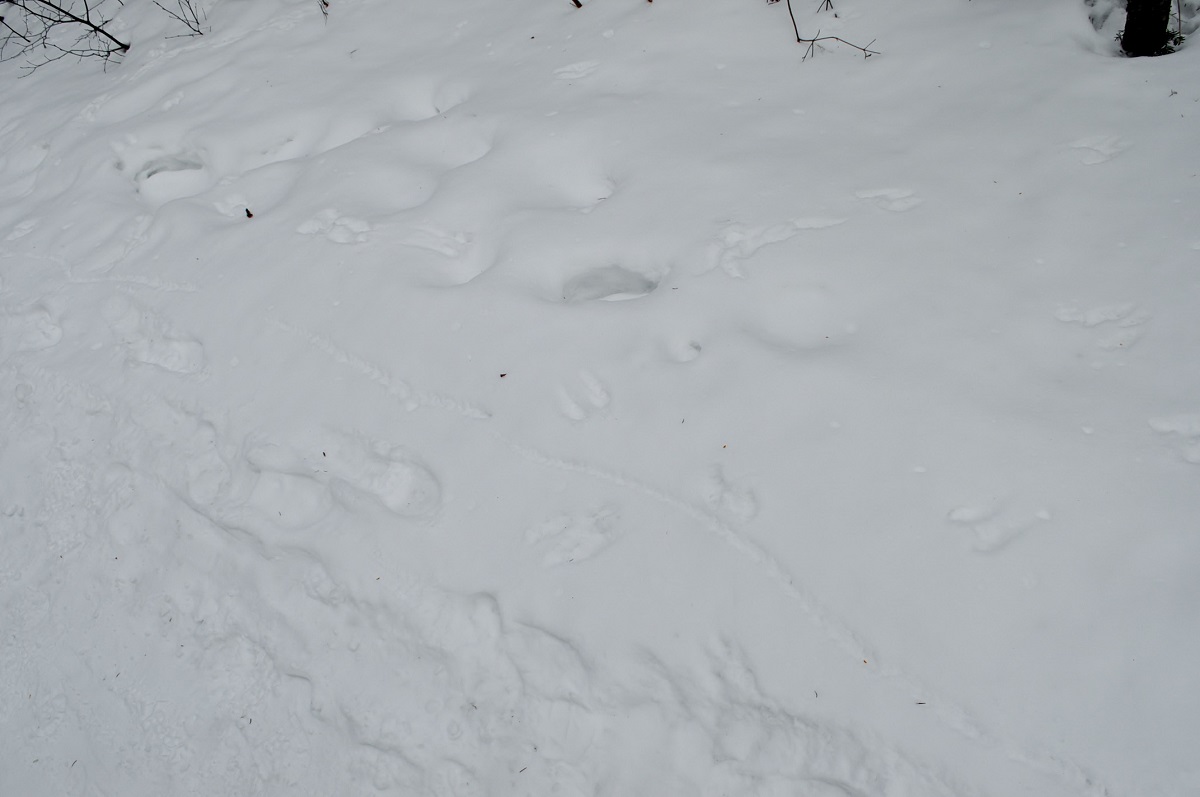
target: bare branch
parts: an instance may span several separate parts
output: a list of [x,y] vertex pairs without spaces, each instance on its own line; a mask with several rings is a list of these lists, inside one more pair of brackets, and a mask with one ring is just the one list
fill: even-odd
[[106,62],[127,52],[131,46],[115,36],[108,28],[111,18],[104,16],[100,8],[107,0],[0,0],[0,5],[10,7],[10,13],[0,19],[0,61],[27,58],[27,72],[62,58],[96,58]]
[[[859,46],[836,36],[821,36],[819,29],[816,37],[808,38],[801,36],[792,6],[791,0],[785,0],[792,24],[797,43],[807,44],[802,60],[815,55],[818,44],[827,41],[833,41],[848,46],[861,52],[866,59],[873,55],[879,55],[878,51],[870,49],[875,40],[870,41],[866,46]],[[824,10],[834,11],[831,0],[823,0],[817,10],[817,13]],[[768,0],[769,4],[776,3],[780,0]]]
[[154,4],[162,10],[169,16],[184,25],[190,32],[170,38],[201,36],[205,32],[202,27],[203,12],[197,8],[192,0],[176,0],[178,10],[174,11],[163,5],[158,0],[154,0]]

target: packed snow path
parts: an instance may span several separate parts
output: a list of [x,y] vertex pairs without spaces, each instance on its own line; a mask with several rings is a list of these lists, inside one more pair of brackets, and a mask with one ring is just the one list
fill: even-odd
[[1143,63],[1116,59],[1080,7],[938,1],[916,10],[857,0],[801,22],[855,40],[879,36],[885,56],[864,61],[838,50],[802,64],[780,6],[595,0],[579,12],[566,3],[345,3],[324,21],[316,4],[213,2],[205,38],[162,41],[159,16],[120,18],[139,46],[107,73],[61,63],[6,85],[0,120],[0,674],[0,794],[805,795],[809,797],[1177,795],[1197,789],[1200,527],[1200,236],[1195,227],[1200,67],[1194,50]]

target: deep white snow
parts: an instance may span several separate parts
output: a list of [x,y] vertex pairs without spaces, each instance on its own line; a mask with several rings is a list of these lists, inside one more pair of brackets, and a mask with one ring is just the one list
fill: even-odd
[[1200,48],[1142,61],[1117,57],[1115,2],[834,0],[835,13],[794,0],[799,27],[875,46],[876,58],[834,45],[803,61],[784,5],[747,0],[510,0],[334,0],[327,21],[314,0],[210,0],[204,37],[187,39],[150,3],[127,2],[113,25],[135,44],[121,64],[55,63],[19,80],[20,62],[0,64],[0,795],[802,795],[806,797],[1173,797],[1200,793],[1200,184]]

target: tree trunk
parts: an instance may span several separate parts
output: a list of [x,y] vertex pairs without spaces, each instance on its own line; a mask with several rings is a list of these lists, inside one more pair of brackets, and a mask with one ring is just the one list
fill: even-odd
[[1164,53],[1169,39],[1168,26],[1172,0],[1127,0],[1127,16],[1126,25],[1121,38],[1121,46],[1126,55],[1131,57],[1160,55]]

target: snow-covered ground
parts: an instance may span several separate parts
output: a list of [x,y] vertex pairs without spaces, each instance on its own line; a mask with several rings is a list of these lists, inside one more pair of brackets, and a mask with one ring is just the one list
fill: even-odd
[[1095,31],[1082,1],[833,0],[837,15],[794,1],[800,30],[876,42],[877,58],[834,47],[802,62],[785,5],[746,0],[560,0],[335,0],[326,22],[316,1],[213,0],[204,38],[180,39],[157,8],[130,2],[114,23],[135,45],[121,65],[56,63],[18,81],[20,63],[3,64],[0,146],[0,795],[804,795],[808,797],[1164,797],[1200,793],[1200,178],[1200,49],[1139,61],[1114,57],[1120,10]]

